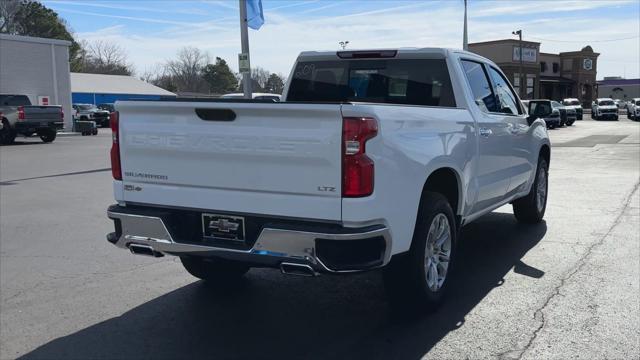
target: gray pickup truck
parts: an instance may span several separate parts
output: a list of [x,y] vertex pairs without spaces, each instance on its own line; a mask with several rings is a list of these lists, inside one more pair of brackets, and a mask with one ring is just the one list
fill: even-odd
[[28,137],[37,134],[43,142],[48,143],[55,140],[58,129],[62,128],[63,124],[64,114],[61,106],[48,106],[32,105],[27,95],[7,94],[0,94],[0,111],[3,115],[0,119],[2,123],[0,130],[0,144],[4,145],[13,143],[17,135],[20,134]]

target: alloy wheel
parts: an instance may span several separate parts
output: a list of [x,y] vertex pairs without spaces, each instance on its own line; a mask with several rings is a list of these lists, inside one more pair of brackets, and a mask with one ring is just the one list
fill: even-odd
[[429,228],[426,241],[425,257],[424,262],[424,268],[427,285],[430,290],[434,292],[438,291],[443,285],[447,275],[449,267],[452,245],[452,239],[451,228],[447,216],[442,213],[438,213],[433,219]]
[[547,195],[547,171],[545,167],[540,167],[538,174],[536,193],[536,203],[537,209],[540,213],[544,208],[546,203]]

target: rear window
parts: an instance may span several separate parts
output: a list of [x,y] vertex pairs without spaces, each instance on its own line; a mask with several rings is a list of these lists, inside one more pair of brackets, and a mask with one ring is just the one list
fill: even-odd
[[0,95],[0,104],[6,106],[26,106],[31,105],[31,103],[29,99],[26,95]]
[[367,102],[431,106],[452,107],[456,106],[448,71],[445,60],[441,59],[394,59],[390,60],[357,60],[300,62],[296,66],[289,89],[287,101],[324,102]]

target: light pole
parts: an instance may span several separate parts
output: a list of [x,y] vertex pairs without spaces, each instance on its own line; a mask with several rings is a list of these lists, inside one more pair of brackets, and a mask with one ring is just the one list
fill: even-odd
[[464,0],[464,17],[463,36],[463,49],[464,51],[468,51],[468,40],[467,21],[467,0]]
[[514,35],[518,35],[519,37],[519,76],[518,74],[519,82],[519,87],[520,97],[523,98],[525,93],[523,90],[525,87],[524,81],[526,81],[526,75],[523,82],[523,57],[522,36],[522,30],[518,30],[511,33]]
[[[247,13],[246,0],[239,0],[240,19],[241,39],[241,50],[242,54],[246,57],[247,64],[250,64],[249,49],[249,44],[247,22]],[[245,99],[252,99],[252,82],[251,78],[250,65],[247,71],[242,72],[243,92]]]

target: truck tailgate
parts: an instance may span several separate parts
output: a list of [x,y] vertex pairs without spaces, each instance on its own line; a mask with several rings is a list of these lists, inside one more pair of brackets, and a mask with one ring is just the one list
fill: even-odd
[[[340,105],[327,104],[250,103],[234,102],[117,102],[120,117],[120,147],[125,201],[130,202],[232,212],[274,215],[301,218],[332,220],[341,220],[341,151],[342,119]],[[224,119],[234,113],[235,120]]]
[[53,121],[63,121],[61,117],[61,108],[58,106],[41,106],[33,105],[31,106],[25,106],[23,107],[25,115],[25,122]]

